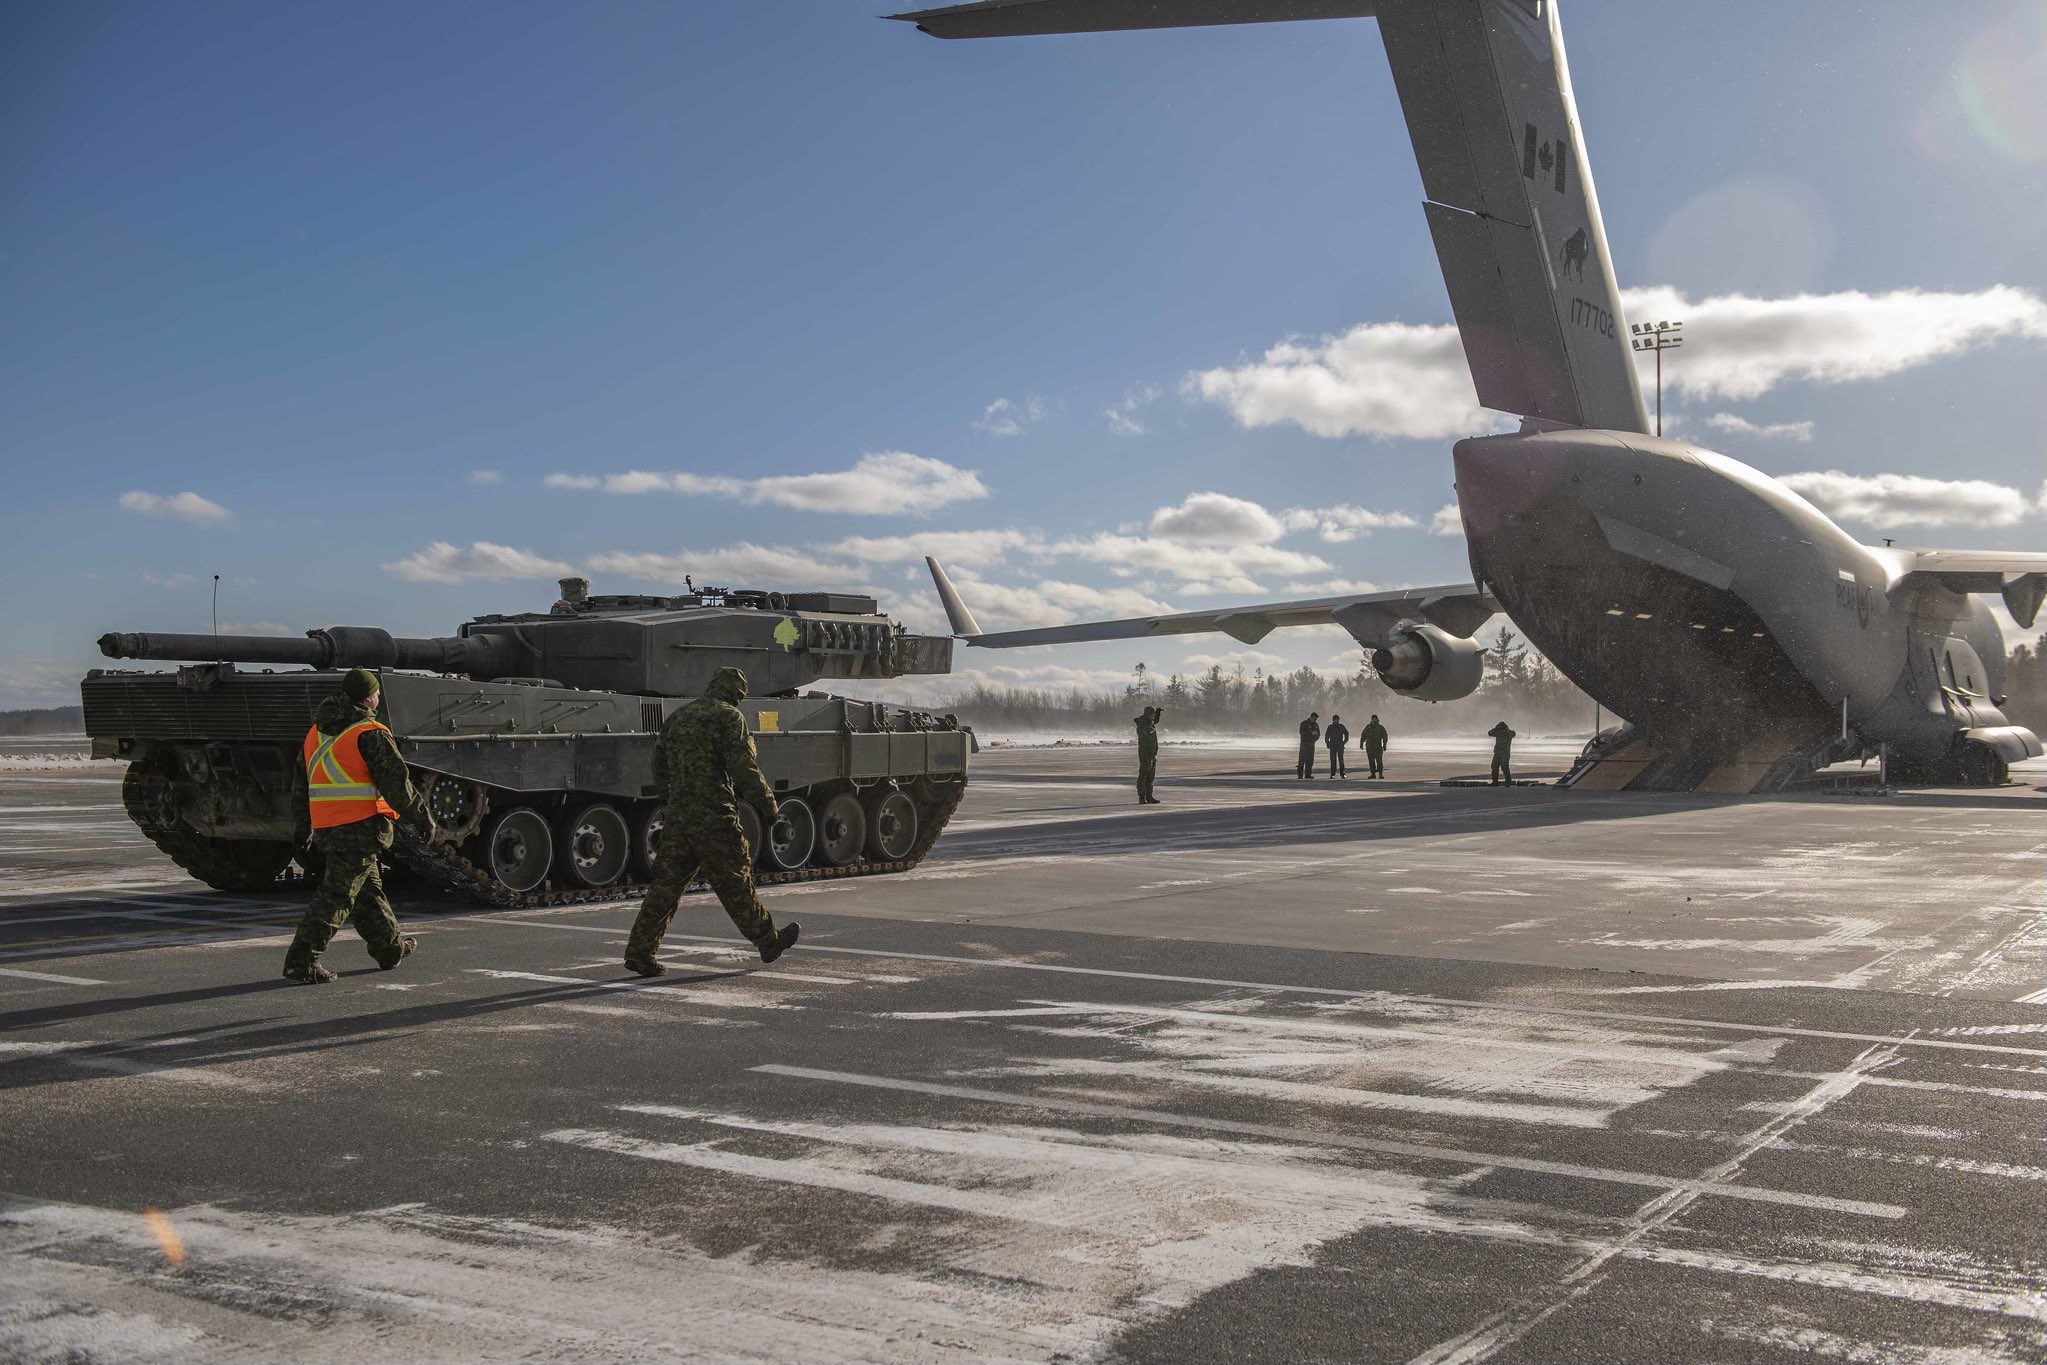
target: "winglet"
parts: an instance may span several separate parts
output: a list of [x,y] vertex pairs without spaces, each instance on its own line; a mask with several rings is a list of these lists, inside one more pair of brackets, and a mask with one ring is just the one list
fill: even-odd
[[957,638],[972,639],[982,634],[972,614],[936,559],[926,555],[926,562],[949,621],[953,635]]

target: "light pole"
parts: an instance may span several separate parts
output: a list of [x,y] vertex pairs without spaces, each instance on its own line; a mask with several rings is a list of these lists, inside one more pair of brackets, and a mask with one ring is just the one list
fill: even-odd
[[1631,324],[1632,346],[1635,351],[1655,351],[1656,358],[1656,435],[1661,437],[1661,351],[1681,347],[1683,340],[1681,332],[1684,323],[1663,321],[1653,324]]

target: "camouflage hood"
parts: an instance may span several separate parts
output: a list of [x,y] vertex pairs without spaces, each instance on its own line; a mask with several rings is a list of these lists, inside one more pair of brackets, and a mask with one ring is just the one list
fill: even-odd
[[728,666],[719,669],[707,685],[704,695],[712,699],[734,704],[748,696],[748,685],[743,670]]
[[321,733],[330,736],[338,734],[352,725],[372,718],[370,711],[338,692],[324,699],[317,708],[314,715],[314,723]]

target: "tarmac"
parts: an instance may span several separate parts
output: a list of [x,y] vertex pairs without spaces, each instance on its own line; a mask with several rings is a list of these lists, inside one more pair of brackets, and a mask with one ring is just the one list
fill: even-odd
[[[1831,790],[1749,799],[1438,786],[1485,770],[1482,744],[1395,744],[1387,780],[1297,781],[1283,746],[1166,744],[1157,807],[1135,806],[1128,745],[989,748],[934,855],[913,874],[772,888],[770,909],[805,926],[798,949],[761,968],[708,895],[687,899],[657,982],[620,969],[629,903],[504,913],[398,893],[418,955],[382,974],[346,929],[327,958],[343,979],[313,990],[277,977],[299,897],[212,893],[157,856],[119,812],[117,766],[0,752],[0,1360],[1527,1361],[2037,1361],[2047,1358],[2047,770],[2036,760],[2002,790],[1883,793],[1851,770]],[[1522,776],[1555,777],[1576,746],[1521,741]]]

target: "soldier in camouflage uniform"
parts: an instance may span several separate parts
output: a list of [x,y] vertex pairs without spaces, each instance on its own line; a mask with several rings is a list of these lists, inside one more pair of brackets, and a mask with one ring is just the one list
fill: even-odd
[[655,784],[663,791],[666,808],[655,874],[630,933],[624,965],[641,976],[659,976],[667,969],[655,958],[685,888],[700,875],[712,886],[734,924],[758,948],[762,962],[772,962],[798,940],[799,926],[792,922],[778,930],[757,894],[751,873],[752,856],[739,821],[736,802],[742,800],[759,810],[764,831],[777,820],[776,802],[759,768],[757,752],[737,703],[747,695],[747,681],[741,669],[725,666],[714,675],[704,694],[671,713],[657,742],[652,759]]
[[[391,817],[380,814],[310,833],[322,864],[318,885],[286,955],[283,976],[302,985],[334,981],[336,975],[316,961],[345,920],[352,923],[380,969],[391,970],[416,948],[416,939],[403,935],[381,884],[379,856],[394,841]],[[403,818],[413,819],[431,830],[432,822],[408,776],[406,765],[388,731],[379,728],[363,731],[357,746],[379,796]],[[315,712],[315,729],[329,738],[374,718],[380,691],[377,675],[359,667],[345,675],[341,691],[324,700]],[[307,809],[308,783],[302,754],[296,776],[298,808]]]
[[1141,715],[1135,719],[1139,766],[1137,781],[1138,800],[1139,804],[1160,804],[1153,793],[1156,776],[1159,744],[1158,727],[1163,711],[1156,706],[1147,706]]

